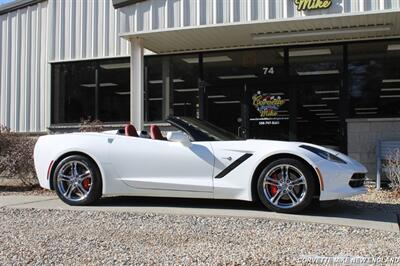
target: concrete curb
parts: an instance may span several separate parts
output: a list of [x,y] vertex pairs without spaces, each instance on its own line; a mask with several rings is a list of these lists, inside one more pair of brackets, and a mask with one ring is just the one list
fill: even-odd
[[362,208],[358,207],[341,206],[333,208],[320,209],[315,211],[297,215],[276,213],[257,208],[248,203],[227,201],[217,201],[189,199],[179,199],[123,197],[106,198],[97,205],[77,207],[67,205],[60,200],[55,196],[27,196],[13,195],[11,196],[0,196],[0,207],[7,208],[30,209],[47,209],[62,210],[85,211],[111,211],[137,213],[152,213],[170,215],[199,216],[216,216],[246,218],[256,218],[277,220],[295,222],[316,223],[355,227],[394,232],[400,232],[398,221],[400,214],[393,212],[387,212],[377,209]]

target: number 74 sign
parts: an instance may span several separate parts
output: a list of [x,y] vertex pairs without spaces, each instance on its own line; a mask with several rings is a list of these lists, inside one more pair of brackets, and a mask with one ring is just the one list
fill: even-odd
[[263,67],[263,71],[264,75],[273,75],[275,72],[274,67]]

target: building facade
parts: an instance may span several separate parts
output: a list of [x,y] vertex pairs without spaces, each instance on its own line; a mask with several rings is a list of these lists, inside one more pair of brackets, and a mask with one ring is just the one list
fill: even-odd
[[170,115],[187,116],[201,118],[246,138],[262,138],[313,142],[346,152],[366,164],[371,173],[375,172],[375,149],[377,141],[400,139],[400,2],[396,0],[147,0],[47,0],[20,0],[0,7],[0,123],[18,132],[37,132],[75,130],[82,119],[98,119],[111,126],[117,127],[129,121],[141,129],[149,123],[164,125],[163,119]]

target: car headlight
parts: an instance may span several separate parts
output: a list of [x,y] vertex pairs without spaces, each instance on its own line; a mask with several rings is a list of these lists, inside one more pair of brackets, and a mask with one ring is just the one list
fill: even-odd
[[333,154],[323,150],[319,149],[318,148],[306,145],[300,145],[300,147],[312,152],[325,159],[334,162],[339,163],[346,164],[346,162],[340,158]]

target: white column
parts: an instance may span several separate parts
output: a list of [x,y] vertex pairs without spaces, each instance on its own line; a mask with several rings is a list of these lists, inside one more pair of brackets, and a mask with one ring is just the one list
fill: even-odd
[[130,82],[131,86],[130,91],[130,113],[131,123],[139,130],[144,130],[144,57],[143,40],[139,38],[132,38],[131,41],[131,50],[130,73]]

